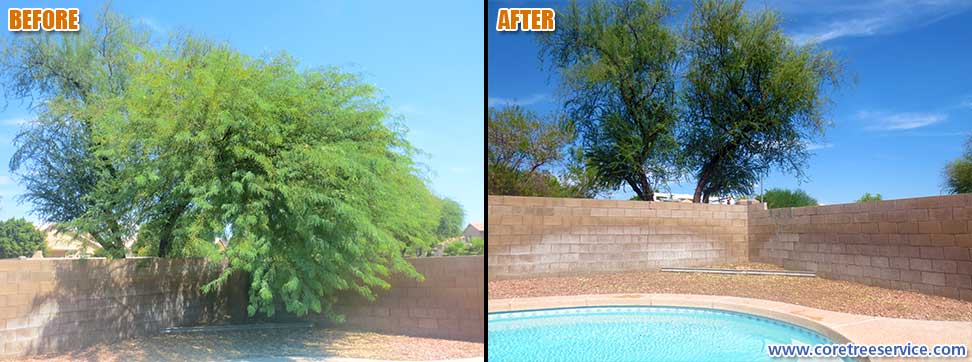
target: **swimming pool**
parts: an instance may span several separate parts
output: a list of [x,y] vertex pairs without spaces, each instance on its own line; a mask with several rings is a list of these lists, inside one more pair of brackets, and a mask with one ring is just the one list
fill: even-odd
[[784,361],[788,359],[770,358],[766,352],[766,344],[816,344],[833,343],[826,337],[814,331],[781,321],[748,314],[711,309],[680,307],[584,307],[495,313],[488,314],[488,360],[509,362],[522,361]]

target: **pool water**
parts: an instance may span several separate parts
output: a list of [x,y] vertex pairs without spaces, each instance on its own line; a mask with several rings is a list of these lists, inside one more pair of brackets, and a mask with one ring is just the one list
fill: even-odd
[[586,307],[498,313],[488,314],[488,361],[506,362],[527,361],[721,361],[788,361],[782,358],[770,358],[766,352],[766,344],[818,344],[833,343],[823,335],[808,329],[780,321],[748,314],[709,309],[674,307]]

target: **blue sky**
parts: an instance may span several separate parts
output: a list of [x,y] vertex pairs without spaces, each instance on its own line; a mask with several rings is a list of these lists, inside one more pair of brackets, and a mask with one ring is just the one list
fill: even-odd
[[[972,2],[943,0],[935,1],[811,1],[748,1],[747,10],[773,9],[783,15],[783,32],[799,43],[814,39],[847,65],[844,85],[832,95],[833,102],[827,114],[832,123],[824,138],[813,142],[806,180],[798,180],[794,175],[773,171],[764,182],[765,187],[801,188],[825,204],[853,202],[865,192],[880,193],[887,199],[924,196],[941,194],[943,165],[961,154],[972,127]],[[494,32],[497,9],[503,7],[562,7],[567,1],[488,1],[488,104],[495,105],[513,102],[542,113],[558,109],[557,77],[540,65],[534,35],[527,32]],[[691,193],[694,182],[670,185],[672,193]],[[676,2],[683,16],[690,8],[690,2]],[[634,193],[622,189],[611,198],[627,198]]]
[[[468,221],[484,221],[484,105],[484,51],[481,7],[473,3],[443,0],[422,3],[394,2],[369,3],[354,1],[331,2],[291,1],[284,3],[253,2],[244,6],[238,1],[116,1],[111,5],[115,11],[139,22],[161,37],[172,31],[185,31],[226,42],[247,54],[258,56],[285,51],[299,59],[303,67],[339,66],[348,71],[363,74],[366,80],[380,88],[386,102],[410,130],[407,137],[426,154],[419,159],[431,170],[431,185],[436,194],[455,199],[465,207]],[[28,215],[30,204],[19,204],[17,196],[24,192],[6,166],[13,151],[12,141],[21,121],[31,117],[24,104],[12,101],[0,115],[0,218],[23,217],[36,221],[39,217]],[[93,20],[104,2],[98,1],[44,2],[21,1],[7,3],[7,7],[79,7],[83,28]]]

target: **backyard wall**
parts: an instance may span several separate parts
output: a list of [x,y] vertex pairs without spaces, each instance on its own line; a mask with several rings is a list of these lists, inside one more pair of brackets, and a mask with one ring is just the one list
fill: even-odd
[[749,254],[752,261],[773,263],[789,269],[812,270],[824,277],[852,281],[895,289],[908,290],[968,300],[972,300],[972,233],[972,194],[966,194],[813,207],[761,210],[753,207],[749,215]]
[[85,260],[53,259],[0,260],[0,357],[7,357],[72,350],[100,342],[158,333],[160,328],[201,323],[219,318],[217,298],[200,292],[200,286],[214,276],[215,268],[209,267],[203,259],[157,259],[147,258],[118,260],[92,259]]
[[[247,278],[238,275],[231,278],[218,295],[205,295],[200,292],[201,285],[215,277],[220,269],[207,265],[204,259],[166,259],[145,258],[116,260],[94,259],[0,259],[0,358],[75,350],[93,344],[158,333],[165,327],[198,325],[222,319],[245,320]],[[347,315],[346,327],[398,334],[482,341],[485,327],[484,282],[484,258],[480,256],[417,258],[408,260],[426,277],[424,283],[397,275],[390,280],[391,289],[379,292],[376,301],[372,302],[346,295],[336,310]],[[305,319],[322,321],[319,317],[310,316]]]
[[638,271],[670,266],[693,266],[743,261],[747,260],[747,206],[727,205],[526,197],[488,196],[487,255],[489,280],[542,276],[573,275],[591,273]]
[[[356,295],[345,295],[335,310],[347,316],[343,327],[415,336],[477,341],[484,342],[485,320],[485,309],[484,256],[452,256],[448,257],[433,257],[408,259],[419,273],[424,275],[424,281],[419,282],[412,278],[397,274],[390,279],[391,289],[379,292],[375,301],[370,302]],[[310,316],[310,319],[327,322],[320,317]]]

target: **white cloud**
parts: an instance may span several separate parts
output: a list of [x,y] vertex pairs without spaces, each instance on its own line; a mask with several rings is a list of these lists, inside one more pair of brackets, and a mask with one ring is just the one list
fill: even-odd
[[164,35],[168,33],[167,27],[163,26],[153,18],[145,17],[139,17],[137,21],[158,35]]
[[6,175],[0,175],[0,186],[4,186],[11,185],[15,184],[15,183],[11,177]]
[[828,143],[808,143],[806,147],[807,150],[815,150],[828,148],[832,148],[834,144]]
[[968,96],[970,97],[966,97],[959,105],[960,108],[967,108],[972,109],[972,96]]
[[512,98],[488,97],[488,106],[492,107],[497,106],[511,104],[525,106],[541,102],[547,101],[548,97],[544,94],[535,94],[533,95],[522,99]]
[[780,10],[786,15],[795,18],[807,16],[813,19],[829,19],[825,21],[816,20],[792,33],[792,39],[798,43],[802,44],[812,40],[820,43],[839,38],[853,36],[868,36],[892,33],[928,25],[972,8],[972,2],[959,0],[930,0],[922,1],[900,0],[872,0],[868,1],[851,2],[839,1],[832,4],[822,1],[789,3],[790,6],[781,6]]
[[871,124],[867,128],[879,130],[907,130],[919,128],[942,122],[948,117],[942,113],[930,113],[910,112],[896,113],[865,111],[859,111],[857,117]]

